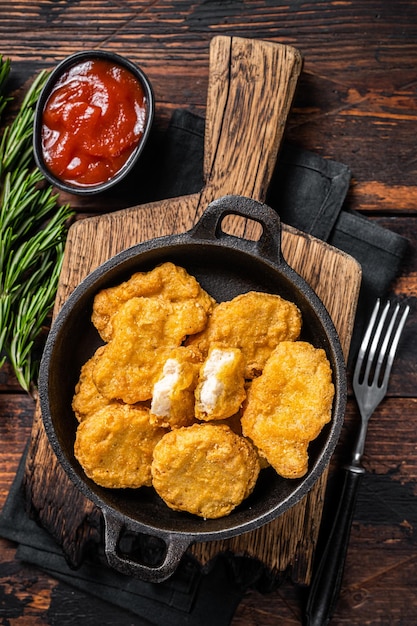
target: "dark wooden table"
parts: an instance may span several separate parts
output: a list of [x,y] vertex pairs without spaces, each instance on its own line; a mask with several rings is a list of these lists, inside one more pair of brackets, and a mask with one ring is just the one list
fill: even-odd
[[[204,115],[207,90],[209,41],[216,34],[236,35],[293,44],[304,55],[304,67],[288,126],[288,139],[295,144],[349,165],[354,176],[345,206],[408,238],[411,245],[400,276],[392,286],[392,294],[409,301],[412,309],[387,396],[373,417],[363,461],[368,471],[361,490],[354,519],[341,596],[332,623],[336,625],[392,624],[411,625],[417,624],[417,452],[417,378],[416,363],[417,183],[416,137],[417,121],[417,3],[410,0],[353,0],[348,2],[286,3],[243,0],[191,2],[184,0],[171,2],[134,0],[35,2],[21,0],[0,8],[0,52],[12,59],[12,85],[17,99],[40,69],[49,68],[68,55],[82,49],[98,48],[120,52],[144,68],[153,83],[157,104],[155,127],[163,131],[174,109],[182,106]],[[0,619],[2,624],[140,624],[140,619],[55,580],[15,559],[15,545],[0,538]],[[0,372],[0,508],[4,503],[31,428],[34,407],[32,399],[21,391],[6,365]],[[278,590],[264,596],[252,590],[243,598],[232,623],[236,625],[302,624],[306,590],[285,582]],[[338,469],[345,459],[359,419],[354,399],[349,396],[345,425],[331,465],[328,500],[323,521],[323,532],[331,519],[333,485],[337,483]],[[119,197],[111,207],[97,206],[93,200],[70,199],[79,217],[129,205],[130,199]]]

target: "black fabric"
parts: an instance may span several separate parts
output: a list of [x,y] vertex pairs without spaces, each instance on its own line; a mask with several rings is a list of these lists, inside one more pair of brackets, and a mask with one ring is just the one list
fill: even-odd
[[362,279],[349,357],[349,367],[355,361],[366,324],[371,314],[376,298],[382,298],[387,295],[391,284],[398,274],[408,247],[408,241],[396,233],[386,229],[354,212],[341,211],[328,240],[330,244],[348,253],[360,263],[362,270]]
[[[226,555],[216,558],[209,568],[202,569],[195,561],[187,557],[172,577],[164,583],[154,584],[126,577],[106,567],[99,552],[95,561],[86,562],[76,571],[69,569],[59,547],[49,535],[27,516],[21,486],[24,463],[23,459],[0,518],[0,535],[18,543],[17,558],[39,566],[57,578],[136,614],[145,626],[220,626],[229,624],[237,606],[249,586],[266,592],[278,584],[260,563],[253,559]],[[279,214],[283,222],[324,240],[350,254],[361,263],[363,276],[351,354],[362,331],[362,324],[367,317],[376,297],[384,295],[398,272],[407,246],[407,240],[355,213],[342,210],[351,177],[349,169],[344,165],[285,144],[279,156],[267,201]],[[150,177],[142,177],[141,200],[148,201],[180,196],[199,191],[203,185],[204,120],[186,111],[177,111],[173,115],[169,129],[156,149],[148,152]]]
[[263,591],[269,590],[274,582],[261,563],[256,560],[227,554],[218,557],[204,569],[191,557],[184,558],[174,575],[167,581],[158,584],[144,582],[136,578],[123,575],[107,567],[99,551],[94,560],[89,560],[76,570],[69,567],[59,546],[49,534],[27,515],[26,506],[22,485],[26,454],[24,454],[0,516],[0,536],[18,543],[16,558],[39,567],[52,576],[84,592],[90,593],[123,609],[127,609],[144,621],[134,623],[149,626],[228,626],[238,605],[248,587],[255,587]]
[[[284,143],[278,159],[266,202],[277,211],[282,222],[325,241],[351,255],[360,263],[362,270],[362,281],[350,353],[350,363],[356,355],[365,324],[370,315],[377,297],[384,297],[398,273],[408,245],[407,240],[399,235],[352,211],[343,210],[343,204],[349,187],[351,172],[346,165]],[[198,192],[203,186],[204,119],[185,110],[178,110],[173,113],[169,129],[158,152],[160,156],[157,179],[154,181],[156,200]]]

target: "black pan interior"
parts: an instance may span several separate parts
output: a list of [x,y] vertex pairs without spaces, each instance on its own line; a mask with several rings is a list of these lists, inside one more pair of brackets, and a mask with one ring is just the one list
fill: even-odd
[[101,341],[90,320],[93,298],[99,290],[126,280],[136,271],[146,271],[167,260],[182,266],[200,282],[204,289],[218,301],[229,300],[239,294],[254,290],[278,294],[296,303],[302,312],[303,320],[302,338],[326,350],[334,373],[336,390],[340,387],[339,382],[341,363],[332,341],[333,326],[330,330],[322,316],[319,300],[312,299],[312,292],[286,264],[276,266],[240,249],[208,243],[187,242],[144,249],[140,246],[132,249],[121,260],[116,257],[108,263],[105,270],[92,275],[77,288],[61,312],[51,330],[41,367],[40,386],[45,427],[56,453],[67,471],[82,491],[97,503],[111,507],[116,513],[130,518],[146,526],[166,531],[209,536],[214,533],[216,537],[227,536],[251,529],[280,514],[301,498],[311,487],[329,460],[328,447],[333,448],[343,419],[336,407],[344,401],[336,392],[334,419],[310,445],[309,473],[300,480],[283,480],[271,468],[262,471],[254,492],[244,503],[227,517],[216,520],[205,520],[169,509],[152,489],[126,490],[103,489],[88,479],[74,457],[73,449],[77,423],[71,408],[71,401],[82,364],[93,354]]

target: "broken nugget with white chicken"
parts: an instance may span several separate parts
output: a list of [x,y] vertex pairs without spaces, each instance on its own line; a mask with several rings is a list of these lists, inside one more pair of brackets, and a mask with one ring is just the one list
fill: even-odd
[[221,345],[213,344],[210,348],[206,359],[200,369],[199,381],[195,393],[195,416],[199,419],[205,421],[224,419],[230,417],[238,412],[246,395],[244,373],[244,359],[241,351],[237,348],[226,348]]
[[268,360],[262,374],[251,382],[241,420],[243,434],[251,440],[260,452],[281,476],[288,478],[297,478],[302,476],[308,471],[308,443],[317,437],[325,424],[331,420],[332,405],[334,394],[331,366],[323,349],[316,348],[306,341],[297,342],[281,342]]
[[199,332],[204,326],[207,316],[211,311],[215,303],[214,299],[204,291],[196,279],[188,273],[185,269],[170,262],[166,262],[147,272],[136,272],[126,281],[118,285],[101,290],[94,298],[92,317],[92,321],[104,341],[110,341],[113,336],[113,317],[124,303],[133,298],[137,297],[158,298],[187,307],[193,311],[194,325],[196,329],[191,332]]
[[207,354],[211,344],[218,343],[225,347],[241,349],[245,362],[245,378],[252,379],[260,374],[268,358],[280,341],[296,341],[300,334],[302,322],[301,314],[297,306],[278,295],[252,291],[238,296],[229,301],[219,303],[214,309],[204,330],[197,335],[190,338],[187,342],[197,347],[203,354]]
[[150,423],[165,427],[176,428],[190,425],[195,421],[194,414],[194,393],[197,383],[198,375],[201,363],[201,354],[191,347],[180,346],[171,352],[163,367],[161,375],[153,387],[150,415]]
[[94,382],[100,393],[110,400],[118,399],[130,404],[151,399],[154,385],[160,377],[164,365],[173,349],[179,347],[186,336],[205,323],[205,315],[198,320],[199,308],[190,301],[174,303],[161,298],[134,297],[122,304],[112,318],[113,336],[111,340],[105,347],[94,368],[93,375]]

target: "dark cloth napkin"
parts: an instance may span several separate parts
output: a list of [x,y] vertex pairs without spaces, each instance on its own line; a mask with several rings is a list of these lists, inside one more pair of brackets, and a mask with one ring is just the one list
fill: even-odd
[[[229,624],[238,604],[248,588],[256,588],[264,594],[280,583],[257,560],[228,554],[219,556],[204,569],[190,557],[186,556],[177,571],[169,580],[159,584],[147,583],[118,573],[105,566],[101,552],[74,571],[68,566],[60,549],[53,539],[26,514],[24,496],[21,488],[25,461],[24,456],[0,518],[0,535],[18,543],[17,557],[24,561],[37,565],[56,578],[134,613],[135,624],[153,626],[221,626]],[[384,295],[397,275],[407,247],[405,239],[356,213],[342,209],[352,174],[345,165],[285,144],[280,154],[267,201],[285,223],[321,239],[352,255],[361,263],[363,276],[351,354],[356,350],[355,345],[376,298]],[[203,163],[204,119],[185,111],[175,111],[167,132],[147,151],[147,166],[134,178],[142,196],[135,203],[180,196],[199,191],[203,185]]]
[[[346,165],[285,143],[279,156],[266,201],[279,215],[282,222],[329,243],[354,257],[362,266],[362,281],[350,353],[353,358],[356,354],[363,329],[377,298],[385,295],[398,273],[409,243],[406,239],[351,210],[344,210],[343,206],[350,183],[351,171]],[[157,199],[179,196],[199,191],[203,184],[203,167],[204,119],[187,111],[178,110],[173,113],[169,130],[164,140],[160,154],[160,170],[153,184]]]
[[275,582],[259,561],[250,558],[221,555],[204,569],[191,557],[185,556],[175,573],[168,581],[157,584],[144,582],[136,578],[126,576],[106,566],[101,550],[75,570],[69,567],[59,546],[49,534],[27,515],[25,498],[22,486],[26,454],[22,458],[15,478],[0,516],[0,536],[18,543],[16,557],[20,560],[37,566],[53,577],[70,585],[83,592],[87,592],[135,614],[135,626],[228,626],[246,589],[256,587],[263,591],[270,589]]

